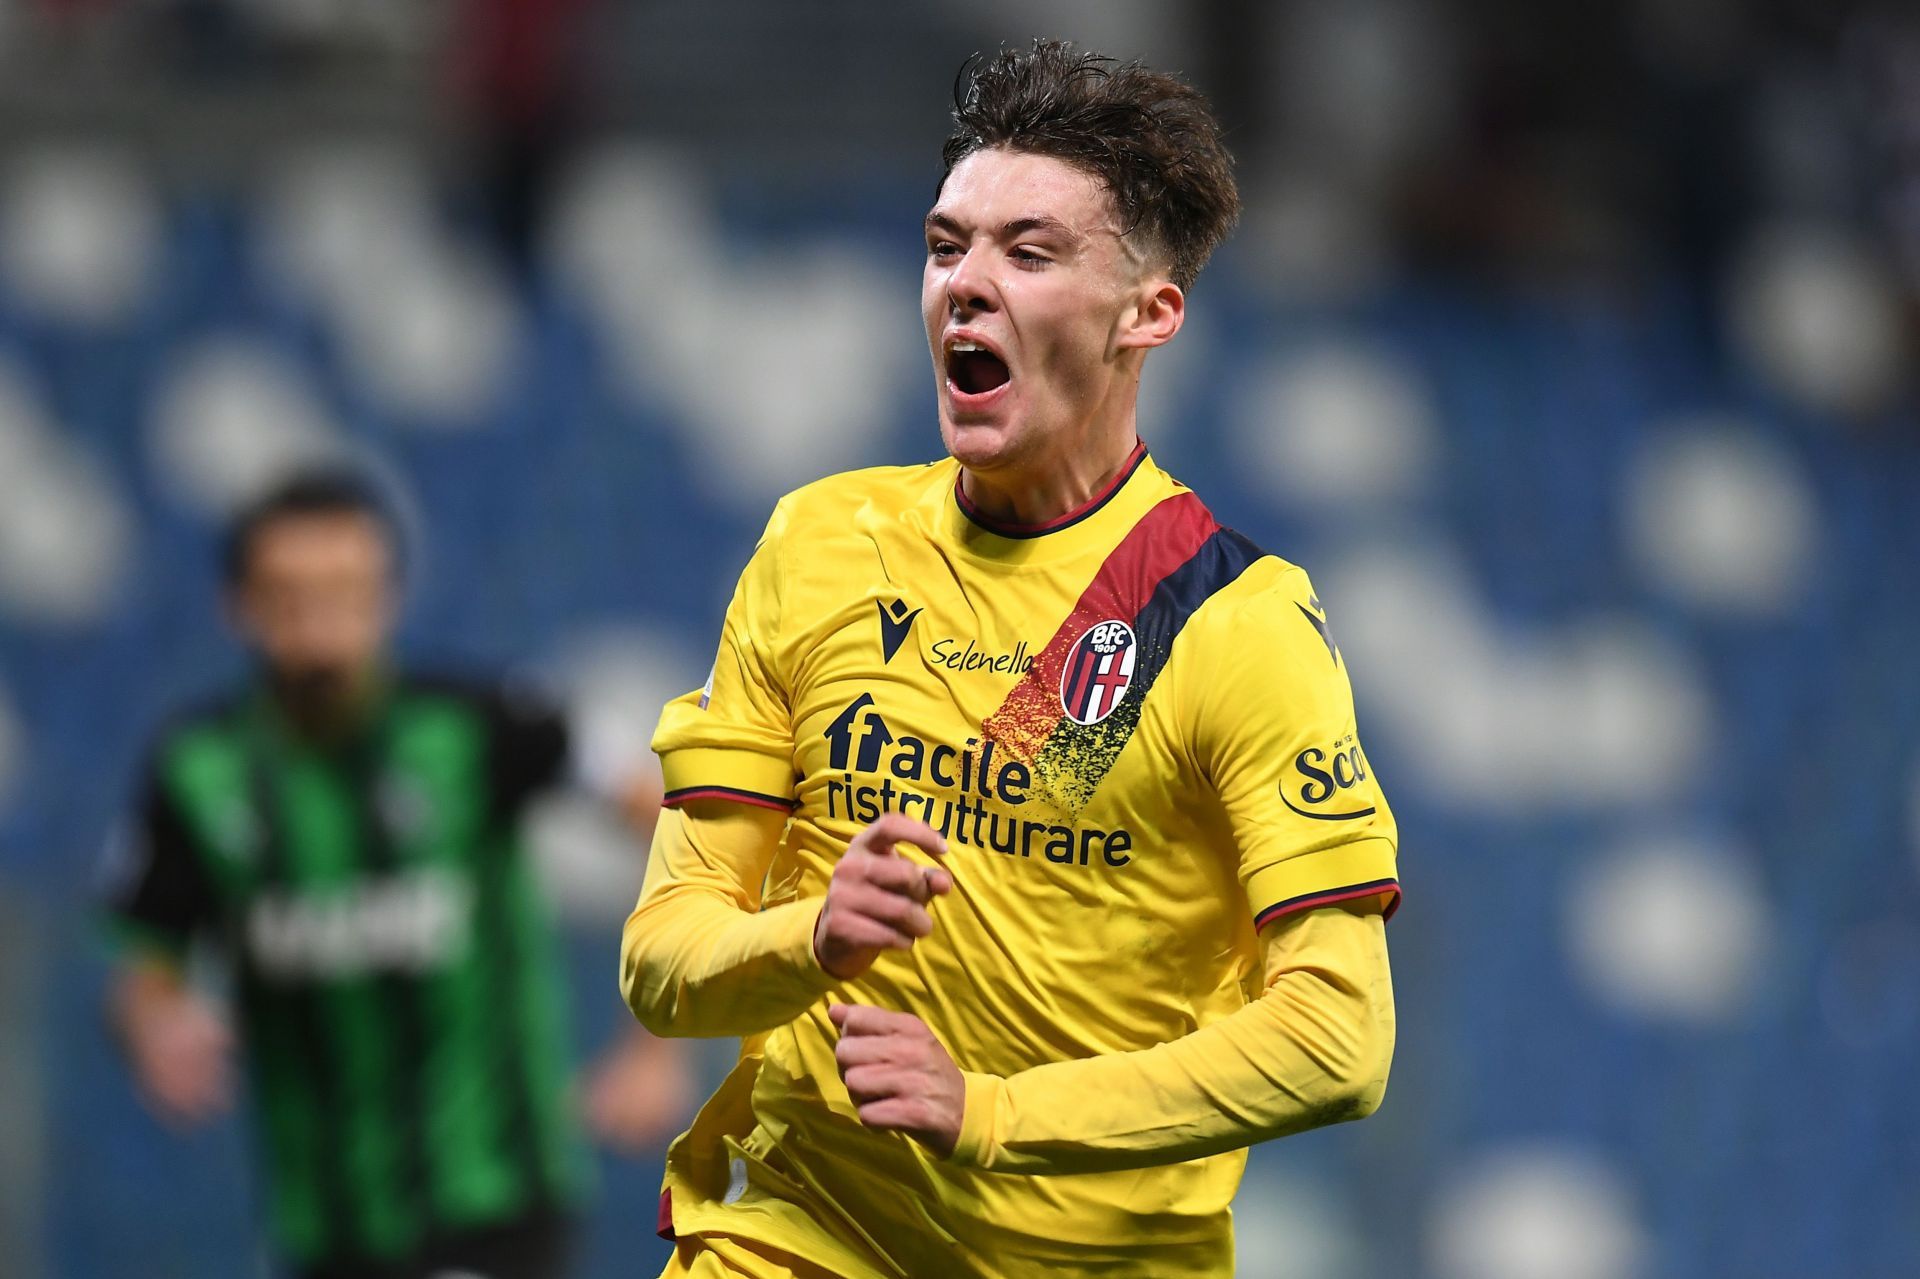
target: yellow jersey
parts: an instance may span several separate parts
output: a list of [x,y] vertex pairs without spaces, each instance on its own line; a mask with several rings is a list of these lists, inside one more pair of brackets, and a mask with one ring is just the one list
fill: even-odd
[[1228,1017],[1259,992],[1259,926],[1283,914],[1358,898],[1397,904],[1396,826],[1359,742],[1342,655],[1306,574],[1225,527],[1138,447],[1108,489],[1080,509],[1039,527],[998,525],[965,500],[956,462],[848,472],[782,499],[738,584],[708,685],[667,704],[656,737],[670,804],[720,797],[791,812],[761,898],[766,908],[824,895],[837,858],[863,826],[887,811],[916,816],[944,834],[955,888],[932,906],[936,931],[906,952],[886,952],[861,978],[836,984],[797,1019],[746,1040],[740,1065],[668,1157],[672,1228],[759,1240],[853,1277],[1090,1273],[1160,1277],[1232,1273],[1231,1203],[1245,1151],[1123,1171],[1047,1176],[987,1171],[861,1124],[835,1067],[831,1002],[865,1003],[919,1015],[965,1071],[1008,1077],[1043,1064],[1151,1048]]

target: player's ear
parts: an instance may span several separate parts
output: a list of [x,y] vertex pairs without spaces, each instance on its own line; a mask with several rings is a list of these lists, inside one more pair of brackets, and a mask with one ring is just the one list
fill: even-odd
[[1183,291],[1169,279],[1156,274],[1142,280],[1133,306],[1122,327],[1116,344],[1123,349],[1148,349],[1166,343],[1178,332],[1184,322],[1185,302]]

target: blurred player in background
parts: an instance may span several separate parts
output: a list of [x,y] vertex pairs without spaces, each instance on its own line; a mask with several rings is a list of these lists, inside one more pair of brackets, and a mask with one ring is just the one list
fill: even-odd
[[1043,42],[978,65],[962,82],[941,190],[927,219],[923,306],[948,461],[832,476],[783,499],[738,584],[708,687],[669,703],[656,736],[670,803],[623,950],[623,989],[640,1020],[660,1034],[747,1036],[740,1065],[669,1154],[665,1219],[679,1241],[670,1276],[1226,1275],[1233,1273],[1230,1205],[1251,1143],[1370,1114],[1382,1100],[1395,1032],[1384,923],[1398,899],[1395,826],[1359,745],[1345,666],[1307,575],[1217,524],[1195,495],[1152,463],[1136,433],[1136,391],[1146,353],[1177,335],[1193,278],[1237,217],[1238,197],[1218,128],[1200,95],[1168,76]]
[[[175,1125],[205,1120],[230,1104],[233,1036],[221,1011],[189,985],[184,969],[194,940],[217,942],[232,972],[239,1028],[267,1158],[272,1240],[297,1273],[314,1279],[399,1279],[456,1272],[495,1279],[543,1279],[565,1273],[570,1222],[586,1193],[589,1167],[576,1122],[564,985],[552,924],[520,837],[521,813],[531,797],[561,781],[568,754],[564,721],[533,701],[396,671],[386,657],[398,607],[398,539],[389,511],[360,478],[333,473],[298,477],[241,516],[229,533],[225,569],[231,619],[259,660],[258,681],[220,702],[180,717],[155,743],[130,853],[117,868],[110,912],[122,945],[109,1011],[145,1101]],[[634,1142],[677,1120],[681,1075],[677,1056],[656,1040],[617,1048],[619,1079],[595,1082],[595,1110]]]

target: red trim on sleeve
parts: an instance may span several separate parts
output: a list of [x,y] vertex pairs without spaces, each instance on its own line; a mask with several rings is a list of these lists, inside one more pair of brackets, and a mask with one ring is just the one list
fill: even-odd
[[674,790],[663,795],[662,804],[666,807],[677,807],[689,801],[712,799],[728,800],[790,813],[795,806],[793,801],[742,789],[719,786],[703,786]]
[[1367,883],[1306,894],[1271,905],[1258,913],[1255,918],[1256,931],[1275,919],[1301,911],[1364,897],[1386,895],[1389,899],[1384,911],[1384,918],[1390,919],[1397,910],[1401,899],[1401,890],[1396,880],[1386,879]]
[[671,1193],[670,1189],[663,1189],[659,1197],[657,1215],[656,1232],[663,1240],[676,1241],[677,1237],[673,1223]]

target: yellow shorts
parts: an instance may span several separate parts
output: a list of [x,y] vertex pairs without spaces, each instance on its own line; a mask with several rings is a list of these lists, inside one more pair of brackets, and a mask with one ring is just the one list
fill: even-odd
[[722,1236],[696,1237],[677,1240],[675,1255],[659,1279],[837,1279],[832,1273],[802,1259],[765,1244]]

